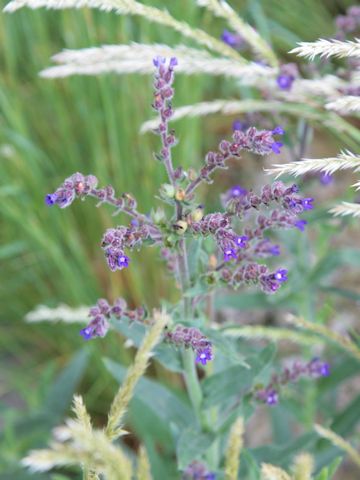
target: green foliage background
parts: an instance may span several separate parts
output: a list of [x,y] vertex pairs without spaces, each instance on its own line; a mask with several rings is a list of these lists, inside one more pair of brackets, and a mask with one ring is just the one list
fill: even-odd
[[[99,244],[104,229],[112,224],[111,211],[95,209],[92,200],[77,204],[65,211],[46,209],[43,199],[45,194],[54,190],[63,179],[76,171],[95,174],[103,185],[111,183],[118,192],[127,191],[135,194],[141,210],[147,211],[159,184],[165,178],[161,166],[151,158],[158,142],[151,135],[139,136],[138,130],[142,122],[151,117],[152,78],[136,76],[74,77],[49,81],[39,77],[38,72],[50,64],[50,56],[65,48],[82,48],[106,43],[153,42],[175,44],[188,41],[168,29],[150,24],[143,19],[118,16],[94,11],[32,11],[25,9],[12,15],[0,15],[0,197],[1,201],[0,216],[0,292],[1,310],[0,339],[1,359],[5,366],[0,373],[3,423],[1,437],[0,480],[27,478],[18,468],[17,462],[28,449],[44,444],[51,426],[56,424],[68,409],[74,389],[84,392],[90,409],[101,423],[116,385],[99,360],[103,354],[126,364],[130,359],[128,351],[120,350],[118,338],[111,337],[84,348],[76,326],[54,325],[28,325],[23,322],[23,315],[40,303],[55,306],[62,302],[74,306],[93,304],[98,297],[125,296],[132,305],[144,302],[155,307],[162,298],[176,295],[154,251],[144,251],[135,256],[130,270],[111,274],[106,267]],[[258,28],[282,56],[299,40],[313,40],[333,34],[332,18],[352,2],[324,0],[251,0],[232,2],[246,19]],[[227,121],[219,117],[210,121],[194,119],[178,122],[176,128],[180,143],[175,152],[175,163],[198,166],[207,147],[214,146],[218,132],[229,131]],[[220,78],[190,77],[179,76],[176,81],[175,107],[203,100],[229,96],[235,87]],[[153,1],[144,3],[168,7],[174,16],[219,35],[225,25],[197,8],[191,0]],[[170,381],[160,367],[157,374]]]

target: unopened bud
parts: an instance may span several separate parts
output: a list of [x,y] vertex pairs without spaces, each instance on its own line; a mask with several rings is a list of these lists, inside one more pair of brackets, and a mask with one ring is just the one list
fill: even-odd
[[180,188],[176,191],[175,195],[175,199],[179,201],[184,201],[185,197],[185,190],[181,188]]
[[199,205],[197,208],[190,213],[190,217],[193,222],[198,222],[203,219],[204,213],[204,207],[203,205]]
[[186,231],[188,227],[188,226],[187,222],[183,220],[178,220],[173,226],[174,229],[178,235],[183,235]]
[[162,197],[169,198],[174,198],[175,194],[175,189],[173,185],[169,184],[162,184],[160,188],[160,194]]

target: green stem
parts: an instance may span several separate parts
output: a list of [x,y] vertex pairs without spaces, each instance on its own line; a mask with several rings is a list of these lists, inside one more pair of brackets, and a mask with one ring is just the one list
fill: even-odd
[[182,355],[184,371],[184,377],[187,390],[189,396],[194,409],[200,424],[203,424],[201,408],[202,400],[203,397],[196,369],[195,361],[194,356],[194,352],[190,349],[183,351]]

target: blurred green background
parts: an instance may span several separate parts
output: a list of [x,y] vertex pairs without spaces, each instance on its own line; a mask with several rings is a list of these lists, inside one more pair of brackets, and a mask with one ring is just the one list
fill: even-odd
[[[1,14],[0,85],[0,222],[0,293],[1,303],[0,344],[3,367],[0,373],[0,390],[2,421],[0,465],[0,479],[23,478],[15,465],[27,449],[43,443],[49,433],[48,422],[39,428],[38,412],[57,407],[54,423],[67,411],[73,388],[83,392],[90,410],[101,419],[113,394],[115,384],[98,360],[104,352],[126,363],[129,353],[119,349],[117,339],[110,336],[95,346],[87,344],[85,352],[73,360],[76,366],[67,371],[67,393],[62,390],[65,380],[57,375],[83,345],[77,326],[37,324],[27,324],[22,320],[25,314],[39,304],[55,306],[63,302],[71,306],[92,305],[98,297],[114,298],[121,295],[134,305],[144,302],[151,306],[159,305],[159,298],[174,296],[173,288],[155,251],[143,251],[135,255],[130,270],[114,273],[108,271],[99,245],[102,233],[115,222],[106,206],[96,210],[92,200],[76,203],[65,211],[44,206],[44,195],[52,191],[68,176],[77,171],[96,174],[103,186],[111,182],[118,193],[130,192],[136,196],[140,210],[147,212],[164,174],[161,165],[153,160],[152,154],[158,147],[158,139],[150,135],[139,136],[138,130],[142,122],[151,117],[152,78],[146,76],[130,75],[126,76],[76,77],[54,80],[41,79],[37,73],[50,64],[50,57],[64,48],[78,48],[135,41],[147,43],[155,42],[168,44],[191,43],[169,29],[148,23],[145,19],[125,17],[94,11],[32,11],[25,9],[13,14]],[[280,56],[286,59],[286,53],[299,40],[313,40],[333,34],[333,18],[353,2],[324,0],[249,0],[230,3],[272,43]],[[218,117],[209,119],[194,119],[177,122],[176,129],[180,142],[175,151],[175,164],[199,166],[206,149],[214,146],[220,135],[230,133],[230,120]],[[229,98],[237,92],[233,82],[200,76],[193,77],[177,76],[175,106],[193,103],[204,99]],[[144,3],[167,7],[174,16],[219,36],[225,24],[195,6],[192,0],[154,1]]]

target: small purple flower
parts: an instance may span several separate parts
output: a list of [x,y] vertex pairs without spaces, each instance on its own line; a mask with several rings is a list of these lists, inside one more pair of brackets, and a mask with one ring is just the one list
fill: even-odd
[[190,348],[196,353],[196,362],[205,365],[214,358],[212,350],[212,344],[199,330],[194,327],[185,327],[178,324],[174,330],[168,330],[165,334],[165,341],[173,344],[179,347]]
[[301,204],[302,205],[304,210],[309,210],[313,209],[313,205],[312,204],[314,200],[314,198],[308,197],[310,198],[306,198],[302,199]]
[[196,460],[195,460],[186,468],[184,472],[184,476],[181,478],[184,480],[216,480],[216,475],[214,472],[210,472],[206,467],[205,465],[200,462]]
[[325,173],[322,173],[319,178],[321,183],[322,184],[326,186],[332,183],[333,181],[333,175]]
[[288,63],[290,64],[285,64],[281,65],[280,70],[280,72],[276,80],[278,87],[282,90],[287,91],[291,90],[293,82],[297,78],[299,71],[298,73],[298,68],[296,64],[294,63]]
[[49,206],[51,206],[55,204],[56,200],[56,194],[47,194],[45,197],[45,203]]
[[330,375],[330,367],[329,363],[321,361],[322,360],[316,357],[310,361],[307,367],[310,375],[316,378],[319,377],[325,377]]
[[231,198],[235,198],[243,196],[247,194],[248,192],[248,191],[239,185],[236,185],[230,188],[229,193]]
[[276,126],[274,130],[273,128],[272,134],[275,135],[283,135],[285,134],[285,130],[280,126]]
[[269,253],[274,256],[279,256],[280,254],[280,246],[278,245],[271,245],[271,247],[269,247]]
[[178,65],[178,61],[176,57],[172,57],[170,58],[169,67],[172,68],[173,68]]
[[231,32],[225,29],[222,34],[221,36],[221,40],[225,43],[231,47],[235,49],[239,49],[245,46],[245,42],[242,36],[238,34],[234,33]]
[[277,404],[278,402],[278,392],[274,389],[272,389],[267,392],[267,394],[266,403],[271,406],[273,406]]
[[286,269],[278,269],[274,274],[274,278],[278,281],[282,283],[288,280],[287,273],[288,275],[288,270]]
[[105,316],[101,314],[97,314],[84,329],[80,330],[80,334],[85,340],[89,340],[96,337],[104,337],[109,329],[109,324]]
[[297,228],[301,231],[304,232],[305,230],[305,226],[306,226],[308,222],[305,220],[301,219],[301,220],[296,221],[294,225]]
[[290,76],[292,75],[287,75],[283,74],[281,75],[279,75],[276,80],[279,88],[286,91],[290,90],[294,81],[294,77]]
[[235,250],[232,248],[229,248],[225,249],[223,253],[224,253],[224,261],[227,262],[231,260],[232,259],[237,259],[237,256]]
[[280,154],[281,152],[281,150],[280,150],[283,145],[283,143],[282,142],[278,142],[276,141],[272,143],[271,147],[272,151],[276,154]]
[[160,67],[160,66],[165,64],[166,60],[164,57],[158,56],[154,58],[153,59],[153,64],[156,68]]
[[241,120],[237,119],[233,121],[232,127],[233,131],[239,130],[240,131],[245,131],[249,128],[249,124],[245,123],[247,122],[242,122]]
[[119,255],[117,262],[119,269],[127,268],[129,266],[130,258],[127,256],[123,254],[124,255]]
[[212,360],[213,358],[212,351],[210,347],[205,347],[207,348],[201,348],[196,351],[197,355],[196,357],[196,361],[197,363],[201,363],[202,365],[206,365],[207,362]]
[[245,235],[241,236],[237,236],[235,239],[235,242],[238,247],[241,248],[245,248],[249,239],[249,237]]
[[93,330],[92,328],[88,326],[81,330],[80,331],[80,335],[86,340],[90,340],[93,336]]

